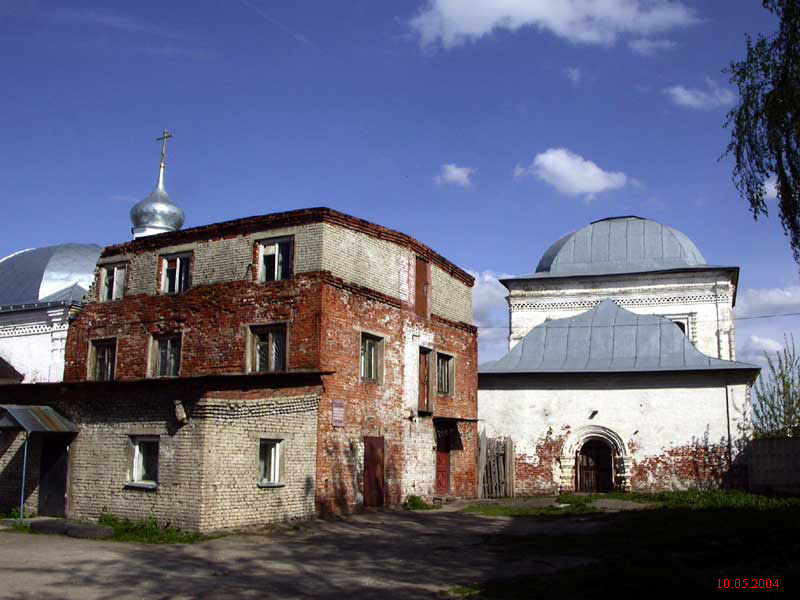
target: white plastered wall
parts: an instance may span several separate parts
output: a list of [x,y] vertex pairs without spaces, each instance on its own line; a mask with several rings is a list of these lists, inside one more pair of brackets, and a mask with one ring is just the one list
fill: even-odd
[[23,383],[47,382],[59,382],[63,380],[65,346],[67,334],[69,309],[65,306],[4,312],[0,314],[0,356],[24,376]]

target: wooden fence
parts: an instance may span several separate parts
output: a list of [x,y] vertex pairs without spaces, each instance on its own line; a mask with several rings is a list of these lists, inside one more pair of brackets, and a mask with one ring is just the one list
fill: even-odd
[[514,445],[511,437],[487,439],[485,431],[480,434],[478,449],[478,490],[480,498],[489,498],[510,497],[514,495]]

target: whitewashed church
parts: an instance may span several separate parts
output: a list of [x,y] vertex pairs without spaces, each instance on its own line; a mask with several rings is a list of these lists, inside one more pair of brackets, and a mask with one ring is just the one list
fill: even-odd
[[519,494],[565,491],[658,490],[737,483],[736,457],[738,444],[749,435],[749,387],[760,372],[757,366],[735,361],[735,337],[732,311],[736,298],[739,267],[709,265],[691,239],[673,228],[640,217],[630,216],[599,220],[554,242],[545,252],[533,274],[500,280],[507,289],[510,315],[509,352],[499,360],[479,366],[479,423],[489,437],[511,437],[515,445],[515,492]]

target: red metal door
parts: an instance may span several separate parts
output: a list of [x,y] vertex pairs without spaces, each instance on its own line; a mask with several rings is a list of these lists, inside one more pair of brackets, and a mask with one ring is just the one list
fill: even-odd
[[364,437],[364,464],[365,468],[364,485],[364,507],[377,507],[379,508],[384,506],[384,491],[385,487],[384,478],[384,437]]
[[450,456],[449,431],[442,429],[437,429],[436,476],[435,486],[437,494],[447,494],[450,490]]

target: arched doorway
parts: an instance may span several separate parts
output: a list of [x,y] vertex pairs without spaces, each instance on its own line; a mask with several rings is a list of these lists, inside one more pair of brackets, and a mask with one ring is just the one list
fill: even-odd
[[590,493],[601,492],[609,492],[614,489],[613,480],[613,465],[612,448],[605,440],[594,438],[586,441],[581,447],[577,454],[576,460],[577,468],[577,491]]

